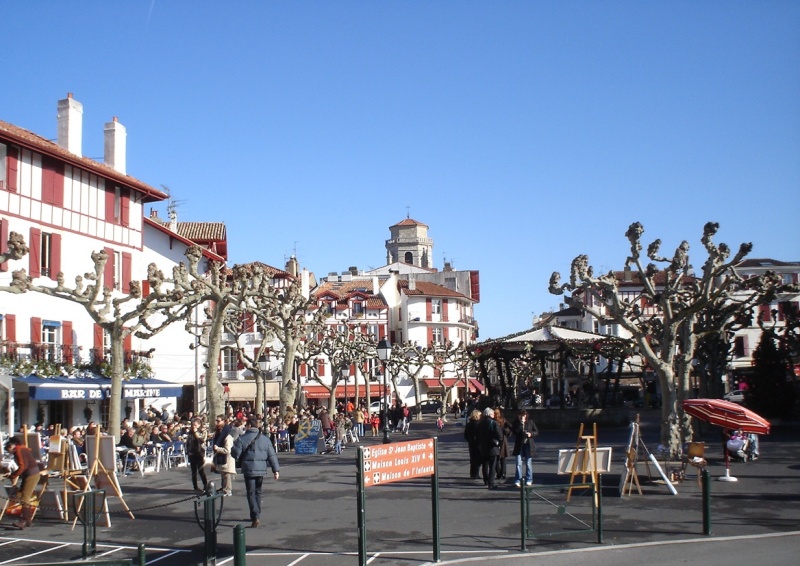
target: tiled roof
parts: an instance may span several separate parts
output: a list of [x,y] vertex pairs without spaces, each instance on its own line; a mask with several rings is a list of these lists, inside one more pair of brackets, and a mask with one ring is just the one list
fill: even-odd
[[337,302],[337,310],[345,310],[347,301],[352,297],[365,298],[366,308],[375,309],[386,308],[387,305],[382,297],[378,295],[373,295],[372,290],[372,284],[371,280],[358,280],[354,281],[327,281],[323,283],[315,289],[314,295],[319,298],[323,295],[335,298]]
[[[626,281],[626,271],[617,271],[613,272],[617,280],[619,286],[623,287],[626,286],[636,286],[638,287],[643,285],[641,276],[639,272],[632,269],[629,275],[630,281]],[[662,270],[653,275],[653,283],[656,285],[663,285],[666,280],[666,272]],[[689,276],[685,276],[684,279],[687,284],[695,278]]]
[[177,228],[179,234],[193,241],[222,241],[226,240],[226,225],[222,222],[177,222]]
[[427,228],[429,226],[423,223],[422,223],[410,218],[406,218],[392,227],[399,226],[423,226]]
[[734,267],[749,269],[756,268],[763,268],[767,269],[771,267],[800,267],[800,262],[792,261],[794,262],[788,262],[765,258],[756,258],[752,259],[745,259]]
[[245,264],[241,264],[241,266],[257,266],[261,268],[268,277],[275,278],[281,278],[296,279],[291,274],[286,271],[261,262],[256,261]]
[[440,285],[434,283],[422,281],[415,281],[415,290],[409,289],[409,280],[398,280],[398,288],[402,290],[407,296],[413,296],[455,297],[473,300],[463,294]]
[[[196,243],[178,234],[173,233],[169,228],[162,223],[151,218],[145,217],[143,223],[152,225],[156,229],[168,234],[189,246]],[[225,262],[225,258],[210,250],[204,248],[203,253],[206,257],[215,261]]]
[[27,130],[0,120],[0,137],[7,139],[12,142],[26,148],[58,159],[81,169],[115,181],[144,194],[144,202],[162,201],[168,198],[167,194],[128,175],[121,173],[109,166],[89,158],[76,155],[55,143]]

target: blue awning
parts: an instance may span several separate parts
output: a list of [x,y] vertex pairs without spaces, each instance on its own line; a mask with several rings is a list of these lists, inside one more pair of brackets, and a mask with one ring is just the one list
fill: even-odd
[[[74,377],[62,376],[44,377],[33,375],[21,377],[15,377],[14,381],[28,384],[30,399],[41,400],[97,400],[110,398],[111,384],[110,378],[93,374],[89,377]],[[182,393],[182,386],[174,383],[153,379],[137,378],[123,381],[122,399],[170,397],[180,397]]]

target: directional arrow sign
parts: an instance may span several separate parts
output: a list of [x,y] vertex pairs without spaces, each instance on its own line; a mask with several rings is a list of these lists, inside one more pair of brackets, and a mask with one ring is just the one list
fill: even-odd
[[381,446],[376,446],[363,451],[364,459],[365,486],[382,485],[388,483],[420,477],[430,476],[435,473],[434,444],[434,439],[424,439]]

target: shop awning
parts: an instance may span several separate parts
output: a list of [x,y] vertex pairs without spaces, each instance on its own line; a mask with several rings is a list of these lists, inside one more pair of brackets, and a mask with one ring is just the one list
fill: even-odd
[[[254,402],[256,394],[256,384],[255,380],[230,381],[223,385],[229,401],[245,401]],[[280,381],[264,381],[265,391],[265,401],[279,401]]]
[[[469,378],[469,387],[471,392],[476,392],[481,393],[485,391],[484,385],[478,380],[474,378]],[[446,387],[450,388],[456,385],[459,387],[464,387],[464,378],[446,378],[442,380]],[[429,389],[434,388],[441,388],[440,379],[436,378],[422,379],[422,381]]]
[[[321,385],[304,385],[303,388],[306,399],[330,399],[330,393],[326,387]],[[383,384],[370,384],[369,393],[371,397],[380,397],[383,386]],[[336,392],[336,398],[345,398],[345,388],[343,384],[337,387]],[[359,396],[362,397],[366,396],[367,392],[366,388],[363,384],[359,384]],[[347,386],[347,395],[351,397],[355,395],[355,388],[352,384]]]
[[[63,376],[43,377],[32,375],[21,377],[15,377],[13,381],[27,384],[30,399],[41,400],[94,400],[110,398],[111,379],[93,374],[88,377],[73,377]],[[137,378],[123,381],[122,399],[170,397],[181,397],[183,392],[181,385],[169,382],[153,379]]]

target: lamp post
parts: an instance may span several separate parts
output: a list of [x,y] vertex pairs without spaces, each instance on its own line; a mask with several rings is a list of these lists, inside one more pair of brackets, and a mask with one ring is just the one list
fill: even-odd
[[385,339],[381,339],[377,346],[377,354],[382,364],[383,374],[383,391],[381,395],[381,400],[383,411],[383,443],[387,444],[391,442],[389,435],[388,410],[388,404],[386,400],[387,384],[387,376],[386,363],[390,356],[391,352],[391,344]]
[[348,397],[348,381],[350,373],[350,368],[349,364],[344,364],[341,370],[341,374],[344,379],[345,390],[344,407],[344,411],[345,415],[349,417],[347,410],[348,402],[349,398]]

